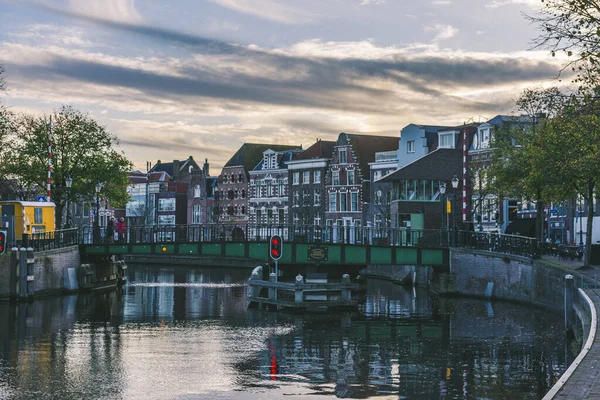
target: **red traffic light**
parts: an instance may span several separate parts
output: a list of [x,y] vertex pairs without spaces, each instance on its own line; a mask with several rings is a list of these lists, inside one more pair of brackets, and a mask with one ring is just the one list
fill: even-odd
[[271,237],[270,242],[270,256],[273,260],[277,260],[281,258],[282,252],[282,239],[279,235],[275,235]]
[[6,231],[0,231],[0,254],[4,254],[6,250]]

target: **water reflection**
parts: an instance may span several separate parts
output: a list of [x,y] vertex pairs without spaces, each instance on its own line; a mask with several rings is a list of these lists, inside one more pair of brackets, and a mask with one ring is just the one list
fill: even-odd
[[471,299],[439,299],[422,290],[401,287],[382,281],[369,281],[364,301],[357,313],[322,313],[307,315],[247,310],[247,270],[207,270],[184,267],[174,268],[135,267],[130,269],[129,283],[122,292],[95,293],[16,305],[0,302],[0,337],[3,343],[0,358],[0,398],[33,399],[96,399],[234,398],[257,399],[302,398],[519,399],[540,399],[566,367],[566,344],[563,339],[560,315],[504,303],[489,304]]

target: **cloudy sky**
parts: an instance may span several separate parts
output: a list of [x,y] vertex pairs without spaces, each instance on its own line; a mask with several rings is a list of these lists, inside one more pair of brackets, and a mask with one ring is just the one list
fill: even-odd
[[409,123],[458,125],[471,120],[484,120],[513,109],[513,101],[524,88],[553,84],[560,66],[545,50],[529,51],[537,31],[522,14],[534,14],[540,0],[117,0],[42,0],[20,1],[0,0],[0,63],[5,64],[9,90],[2,100],[16,111],[47,112],[67,103],[86,111],[120,138],[123,151],[141,169],[147,160],[208,159],[215,174],[244,141],[310,146],[316,138],[335,140],[340,131],[395,136]]

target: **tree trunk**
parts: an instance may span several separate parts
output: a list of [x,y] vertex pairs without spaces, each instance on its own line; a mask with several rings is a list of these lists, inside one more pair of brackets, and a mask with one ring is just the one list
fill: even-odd
[[584,267],[588,268],[590,267],[592,244],[592,233],[594,210],[594,183],[590,180],[588,180],[588,188],[587,195],[585,199],[587,203],[587,213],[586,234],[586,238],[584,260]]
[[55,204],[55,230],[61,230],[63,227],[62,221],[63,217],[63,211],[64,203],[60,201],[56,201]]
[[535,225],[536,237],[539,242],[544,242],[544,204],[539,198],[542,196],[538,194],[538,200],[536,202],[536,218]]

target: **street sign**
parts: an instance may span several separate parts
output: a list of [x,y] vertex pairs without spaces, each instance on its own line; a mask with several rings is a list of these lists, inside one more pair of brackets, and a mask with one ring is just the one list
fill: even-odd
[[452,212],[451,207],[451,202],[448,200],[447,199],[446,206],[446,211],[447,213],[451,213]]
[[328,259],[328,247],[324,246],[309,246],[308,249],[308,260],[311,261],[327,261]]
[[557,209],[551,209],[550,211],[552,215],[556,215],[558,213]]
[[37,196],[37,202],[46,202],[46,196]]

